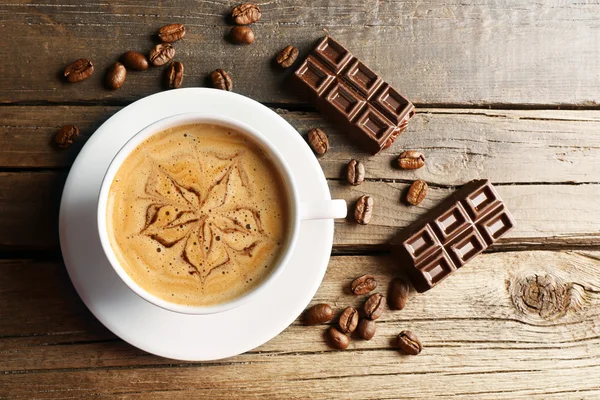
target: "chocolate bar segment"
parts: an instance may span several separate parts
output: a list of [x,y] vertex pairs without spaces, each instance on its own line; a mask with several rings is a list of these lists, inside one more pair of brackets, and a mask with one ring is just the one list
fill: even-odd
[[393,253],[399,264],[407,273],[417,291],[423,292],[433,287],[486,249],[514,227],[515,223],[510,213],[492,185],[488,180],[475,180],[470,182],[444,200],[421,219],[399,234],[392,243]]
[[302,64],[294,74],[301,83],[298,87],[304,95],[314,101],[326,92],[325,91],[329,88],[335,77],[333,73],[315,57],[309,56]]
[[362,97],[355,92],[345,83],[339,80],[336,80],[331,89],[320,104],[321,108],[334,116],[346,120],[353,121],[361,110],[362,110],[366,102]]
[[381,78],[359,60],[354,58],[347,69],[345,69],[343,73],[343,78],[348,82],[358,91],[363,95],[366,100],[370,99],[383,82]]
[[372,103],[385,114],[401,128],[403,123],[405,128],[408,123],[408,121],[414,114],[414,108],[410,102],[390,86],[387,83],[382,85],[376,96],[372,99]]
[[414,107],[411,102],[394,89],[360,60],[356,58],[340,43],[328,36],[323,38],[295,72],[292,79],[295,87],[299,94],[314,102],[319,110],[330,118],[358,144],[366,150],[374,154],[392,145],[397,136],[405,130],[409,120],[414,114]]
[[324,63],[328,65],[335,74],[338,74],[346,65],[352,57],[350,52],[330,37],[324,37],[314,50],[314,55],[321,59]]

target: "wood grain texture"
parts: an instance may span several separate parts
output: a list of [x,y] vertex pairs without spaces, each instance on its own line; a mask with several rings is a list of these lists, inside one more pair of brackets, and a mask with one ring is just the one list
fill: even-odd
[[0,238],[0,251],[17,251],[31,249],[44,250],[57,249],[58,243],[58,214],[61,195],[66,176],[64,172],[6,173],[0,172]]
[[[599,193],[597,172],[600,168],[600,111],[489,111],[425,109],[414,118],[407,132],[389,149],[377,156],[365,155],[350,142],[343,133],[324,121],[318,113],[277,111],[303,134],[311,127],[320,126],[330,134],[331,150],[319,160],[329,181],[333,196],[346,199],[350,204],[363,194],[373,194],[376,203],[375,218],[369,226],[356,226],[352,220],[336,222],[336,246],[347,250],[359,246],[383,245],[401,228],[406,226],[452,191],[444,187],[458,185],[471,179],[486,177],[499,184],[499,190],[517,219],[518,227],[499,244],[514,249],[528,245],[557,247],[564,246],[597,246],[600,215],[594,215],[598,207],[591,207]],[[0,155],[0,166],[15,168],[62,168],[69,165],[85,141],[102,122],[121,107],[0,107],[5,112],[4,125],[0,130],[5,146]],[[63,173],[33,172],[20,175],[1,175],[4,183],[0,203],[1,226],[8,229],[0,230],[0,247],[47,248],[56,245],[56,218],[51,217],[58,201],[64,177]],[[48,145],[56,130],[67,122],[80,126],[82,135],[76,146],[66,151],[59,151]],[[409,207],[401,202],[409,182],[419,178],[434,184],[429,196],[420,207]],[[397,155],[405,149],[420,149],[427,155],[426,167],[416,171],[403,171],[394,166]],[[342,182],[345,164],[355,156],[366,164],[367,182],[356,188]],[[36,212],[30,212],[32,204]]]
[[[520,111],[498,110],[421,109],[411,121],[407,130],[392,146],[376,156],[370,156],[354,145],[343,132],[328,122],[318,112],[296,112],[275,110],[303,135],[312,127],[320,127],[329,135],[331,150],[319,160],[327,178],[340,179],[345,165],[351,158],[359,158],[366,164],[366,178],[407,181],[419,178],[440,185],[458,185],[472,179],[486,177],[497,183],[553,183],[600,182],[600,111],[546,111],[542,110]],[[0,107],[2,122],[0,129],[0,168],[56,168],[69,166],[79,150],[89,136],[109,117],[122,107],[86,106]],[[74,147],[66,151],[53,148],[50,144],[55,133],[65,124],[74,124],[80,128],[81,136]],[[399,153],[407,149],[418,149],[424,152],[427,162],[425,167],[416,171],[405,171],[398,169],[395,160]]]
[[[178,60],[185,64],[186,76],[184,86],[202,86],[209,71],[220,67],[231,72],[236,91],[263,102],[296,103],[302,101],[281,86],[285,74],[273,68],[272,59],[277,51],[289,44],[297,45],[305,54],[319,36],[330,33],[416,103],[453,104],[561,104],[597,106],[600,77],[596,72],[600,59],[600,36],[596,33],[600,7],[592,2],[552,0],[537,3],[514,0],[463,1],[459,0],[437,1],[353,0],[341,2],[330,0],[281,0],[261,3],[263,18],[253,26],[257,39],[253,46],[237,47],[227,42],[225,36],[230,28],[225,18],[235,3],[228,1],[165,1],[154,5],[142,0],[122,0],[105,3],[89,3],[70,0],[35,2],[16,0],[0,5],[0,34],[19,46],[2,46],[3,73],[0,77],[0,102],[39,101],[86,101],[93,102],[130,101],[160,90],[160,69],[130,74],[122,89],[116,92],[102,91],[102,77],[107,67],[124,52],[131,49],[147,52],[155,43],[152,36],[163,24],[182,22],[189,28],[185,39],[175,44]],[[83,56],[95,62],[97,72],[87,81],[71,85],[61,82],[59,76],[66,64]]]
[[[61,264],[26,262],[5,262],[0,265],[0,279],[7,289],[0,292],[0,394],[4,398],[70,398],[115,397],[128,399],[200,397],[221,398],[340,398],[352,393],[354,398],[404,398],[425,399],[456,396],[469,399],[559,398],[592,399],[600,393],[600,383],[590,377],[600,375],[600,280],[597,271],[600,266],[600,252],[544,252],[483,254],[435,289],[425,294],[410,293],[407,307],[401,311],[386,311],[377,324],[377,335],[369,342],[354,339],[347,351],[333,351],[325,345],[322,335],[325,327],[305,327],[298,320],[276,338],[251,352],[233,358],[207,363],[185,363],[149,355],[116,339],[97,323],[77,298]],[[346,290],[353,278],[366,272],[372,273],[379,282],[378,291],[385,292],[389,280],[398,274],[397,267],[388,256],[332,257],[325,279],[311,303],[328,302],[340,311],[347,305],[360,306],[366,296],[351,296]],[[403,356],[391,346],[391,339],[402,329],[412,329],[424,343],[424,351],[417,357]],[[21,312],[16,315],[12,312],[17,304]]]
[[[562,247],[597,247],[599,238],[600,207],[590,207],[600,196],[600,184],[564,185],[541,184],[537,185],[503,185],[496,188],[517,221],[517,226],[495,245],[493,249],[516,248],[523,244],[552,244],[551,248]],[[334,246],[339,250],[354,250],[375,245],[385,250],[388,241],[403,228],[409,225],[456,189],[431,187],[425,200],[417,207],[407,205],[403,200],[410,184],[379,181],[368,181],[355,188],[343,182],[329,180],[332,197],[345,199],[349,206],[349,217],[345,220],[336,220]],[[14,172],[0,173],[0,248],[6,251],[23,250],[55,250],[58,246],[58,207],[65,177],[65,172]],[[375,200],[372,222],[365,226],[356,224],[353,218],[354,203],[362,194],[370,194]]]
[[[237,2],[193,0],[83,2],[76,0],[14,0],[0,4],[0,33],[6,42],[0,49],[2,68],[0,75],[0,399],[248,399],[252,398],[469,399],[600,399],[600,207],[600,110],[600,36],[598,32],[600,5],[592,1],[452,0],[347,0],[267,1],[260,3],[264,17],[253,26],[257,39],[253,46],[235,47],[225,39],[230,26],[226,16]],[[336,222],[334,253],[324,280],[311,304],[327,301],[340,311],[347,305],[361,306],[365,298],[348,295],[348,284],[358,275],[371,272],[380,283],[378,290],[385,293],[389,280],[401,273],[387,250],[387,241],[464,182],[474,178],[491,178],[514,215],[518,226],[489,252],[482,254],[435,289],[422,295],[412,291],[404,311],[386,311],[377,324],[377,335],[369,342],[353,339],[348,351],[333,351],[322,340],[326,326],[306,327],[298,320],[272,340],[247,354],[207,363],[188,363],[156,357],[121,341],[92,316],[73,289],[62,262],[8,258],[31,256],[53,259],[58,253],[58,205],[66,174],[77,153],[101,123],[132,101],[161,90],[162,67],[129,74],[121,91],[106,91],[101,84],[106,68],[128,49],[146,52],[156,44],[157,28],[176,21],[187,25],[186,39],[175,44],[177,60],[185,63],[185,87],[205,86],[208,73],[218,67],[230,72],[236,91],[273,107],[303,135],[312,126],[326,130],[333,148],[320,162],[334,196],[352,203],[365,192],[376,198],[372,224],[358,227],[351,219]],[[287,44],[299,46],[302,56],[328,32],[419,106],[418,113],[394,146],[375,157],[363,153],[284,84],[289,72],[274,68],[273,55]],[[87,81],[68,85],[60,76],[65,65],[81,56],[93,60],[97,72]],[[401,355],[391,341],[403,329],[412,329],[424,342],[424,351],[417,357]],[[72,149],[60,152],[51,146],[52,136],[63,124],[78,124],[83,134]],[[429,197],[417,208],[400,202],[410,181],[420,178],[432,183]],[[417,172],[395,169],[394,158],[406,148],[424,151],[428,164]],[[366,163],[367,181],[353,188],[342,181],[344,165],[353,157]],[[377,251],[370,255],[347,255]]]

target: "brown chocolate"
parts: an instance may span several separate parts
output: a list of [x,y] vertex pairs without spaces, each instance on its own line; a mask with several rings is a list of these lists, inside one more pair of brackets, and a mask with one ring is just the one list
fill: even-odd
[[405,269],[417,291],[422,292],[430,289],[490,246],[514,227],[515,223],[510,213],[492,185],[488,180],[475,180],[468,183],[444,200],[421,219],[403,231],[394,239],[392,247],[396,259],[401,268]]
[[393,88],[367,66],[355,57],[345,48],[328,36],[323,38],[295,72],[293,76],[294,86],[300,95],[315,103],[318,109],[332,120],[357,143],[366,150],[374,154],[392,145],[396,137],[405,130],[409,120],[414,114],[414,107],[412,103]]

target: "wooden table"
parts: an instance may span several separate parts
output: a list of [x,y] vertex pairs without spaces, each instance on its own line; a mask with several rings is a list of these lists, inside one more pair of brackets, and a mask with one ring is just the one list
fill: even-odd
[[[14,0],[0,5],[0,208],[0,398],[28,399],[341,398],[592,399],[600,398],[600,52],[600,5],[592,1],[456,0],[399,1],[395,0],[279,0],[260,3],[264,16],[255,26],[256,44],[245,47],[232,46],[224,38],[229,29],[225,16],[236,2],[191,0],[83,2],[76,0]],[[95,320],[74,291],[61,260],[57,232],[57,211],[62,187],[70,165],[82,144],[103,121],[131,102],[160,90],[160,69],[129,74],[123,89],[113,92],[102,89],[103,71],[127,49],[147,51],[153,46],[152,35],[162,24],[184,22],[189,34],[176,45],[178,59],[185,63],[185,86],[204,86],[207,72],[219,67],[231,72],[235,91],[271,106],[302,133],[317,125],[330,134],[331,151],[320,160],[333,195],[352,202],[365,192],[374,196],[376,205],[373,223],[363,227],[347,221],[336,222],[335,243],[327,274],[312,303],[327,302],[339,308],[360,302],[342,291],[358,274],[373,273],[383,287],[398,273],[386,243],[394,235],[467,180],[490,177],[519,224],[505,239],[426,295],[411,292],[406,310],[386,313],[378,323],[377,337],[368,342],[354,340],[346,351],[335,351],[324,345],[322,327],[305,327],[298,321],[268,343],[239,357],[205,363],[186,363],[153,356],[124,343]],[[394,146],[374,158],[360,152],[343,134],[282,85],[284,75],[271,66],[272,55],[290,43],[305,52],[327,31],[413,100],[419,111]],[[66,63],[83,56],[95,61],[97,72],[84,83],[66,84],[58,78]],[[393,348],[391,339],[404,328],[418,333],[426,349],[417,357],[402,355]],[[80,126],[84,137],[68,151],[57,151],[49,145],[55,132],[65,123]],[[404,149],[421,149],[427,156],[427,166],[413,173],[392,168],[392,161]],[[400,204],[401,194],[416,177],[430,182],[430,196],[417,208]],[[367,180],[362,186],[348,187],[340,177],[344,165],[354,156],[366,162]]]

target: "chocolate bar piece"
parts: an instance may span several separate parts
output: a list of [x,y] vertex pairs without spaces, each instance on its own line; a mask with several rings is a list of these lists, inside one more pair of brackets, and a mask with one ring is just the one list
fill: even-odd
[[345,48],[329,36],[323,38],[294,73],[292,80],[297,91],[316,104],[317,108],[331,119],[356,142],[366,150],[374,154],[392,145],[396,137],[406,129],[409,120],[414,114],[414,105],[394,89],[368,67],[355,57]]
[[431,288],[486,249],[514,227],[515,223],[510,213],[492,185],[488,180],[475,180],[470,182],[444,200],[441,204],[430,211],[421,219],[399,234],[392,243],[393,254],[401,266],[408,274],[417,292],[423,292]]

